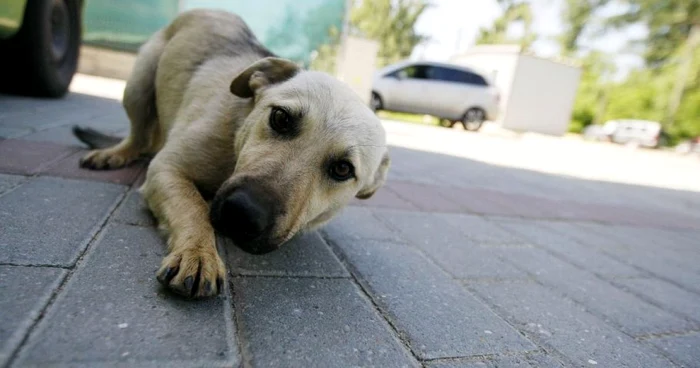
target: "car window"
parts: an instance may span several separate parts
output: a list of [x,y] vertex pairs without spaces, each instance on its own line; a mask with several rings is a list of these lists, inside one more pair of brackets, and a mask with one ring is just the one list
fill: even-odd
[[487,86],[488,84],[484,78],[477,74],[452,68],[436,66],[430,66],[427,70],[428,79],[435,80],[483,86]]
[[397,72],[397,75],[403,78],[416,79],[428,79],[428,67],[423,65],[413,65],[402,69]]
[[487,86],[488,84],[485,79],[481,76],[477,74],[469,72],[464,72],[465,83],[477,85],[482,86]]

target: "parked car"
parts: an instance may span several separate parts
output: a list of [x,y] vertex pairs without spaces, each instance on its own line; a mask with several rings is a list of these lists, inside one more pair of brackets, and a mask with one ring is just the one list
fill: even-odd
[[700,136],[680,142],[675,148],[675,152],[682,154],[691,154],[693,153],[700,154]]
[[652,148],[656,148],[664,144],[666,139],[666,135],[660,123],[652,121],[632,119],[621,119],[619,120],[611,120],[602,125],[591,125],[586,128],[583,133],[584,137],[591,140],[606,141],[633,146],[640,146]]
[[436,116],[446,122],[445,125],[451,127],[459,122],[468,130],[478,131],[485,120],[494,120],[497,116],[499,100],[499,92],[480,74],[468,68],[454,65],[430,62],[403,62],[386,67],[378,72],[374,79],[371,100],[371,106],[374,111],[383,110]]
[[77,67],[81,38],[81,20],[83,0],[0,0],[0,73],[2,80],[0,88],[3,92],[16,93],[48,97],[61,97],[66,93]]

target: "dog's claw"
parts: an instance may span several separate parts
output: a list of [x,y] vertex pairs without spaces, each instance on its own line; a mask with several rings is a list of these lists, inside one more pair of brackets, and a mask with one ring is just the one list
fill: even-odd
[[193,290],[194,280],[193,276],[189,276],[185,278],[184,283],[185,292],[186,292],[191,295],[193,295]]
[[206,295],[210,295],[212,290],[211,289],[211,283],[209,281],[205,281],[204,284],[204,294]]
[[167,286],[168,284],[178,272],[178,268],[168,267],[163,271],[163,272],[158,275],[158,280],[163,284]]

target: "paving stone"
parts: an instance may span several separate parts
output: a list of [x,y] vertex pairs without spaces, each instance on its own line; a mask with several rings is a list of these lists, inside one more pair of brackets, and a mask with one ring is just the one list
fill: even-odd
[[17,128],[4,127],[0,126],[0,139],[7,139],[20,137],[25,135],[31,133],[31,130],[27,129]]
[[420,209],[425,211],[446,212],[460,212],[462,208],[459,203],[450,200],[440,195],[442,188],[437,186],[404,182],[394,182],[391,187],[391,190],[403,198],[411,202]]
[[500,357],[492,359],[477,361],[469,360],[453,359],[438,361],[432,361],[426,365],[429,368],[563,368],[562,364],[550,356],[537,354],[529,356],[512,356]]
[[514,216],[515,214],[510,204],[508,195],[502,192],[495,191],[476,188],[444,188],[441,193],[449,200],[459,204],[459,206],[467,212],[479,214],[495,215]]
[[251,366],[262,367],[329,367],[333,366],[394,367],[414,367],[419,365],[390,330],[389,326],[376,312],[369,301],[362,296],[359,289],[350,280],[342,279],[246,278],[234,279],[235,301],[241,322],[241,332],[244,337]]
[[631,279],[625,279],[615,280],[615,283],[620,285],[650,300],[666,309],[686,316],[700,322],[700,295],[689,292],[674,285],[658,279],[650,278],[635,278]]
[[581,303],[591,310],[611,320],[627,333],[637,336],[658,333],[681,331],[699,326],[681,319],[643,300],[632,294],[615,287],[607,282],[587,272],[566,263],[540,249],[512,249],[507,252],[503,252],[503,257],[530,273],[543,283],[556,287],[565,293],[568,297]]
[[18,188],[0,198],[0,250],[0,262],[25,265],[45,265],[72,266],[104,220],[110,213],[124,193],[125,188],[117,185],[44,177],[40,177],[29,181]]
[[451,225],[455,228],[459,229],[464,236],[474,240],[481,246],[500,246],[504,245],[529,246],[530,242],[527,238],[515,235],[513,232],[508,231],[501,227],[495,222],[490,221],[482,217],[470,215],[444,214],[440,216],[447,224]]
[[399,236],[391,231],[388,227],[380,222],[377,218],[373,216],[372,210],[360,207],[347,207],[326,225],[322,228],[322,232],[333,240],[338,241],[345,239],[364,239],[399,240]]
[[343,257],[355,271],[360,281],[370,292],[371,297],[408,342],[414,352],[423,359],[469,356],[510,352],[522,352],[534,349],[533,345],[471,295],[464,290],[462,286],[416,250],[404,244],[363,240],[339,242],[335,244]]
[[499,253],[492,249],[480,247],[477,241],[466,237],[456,228],[448,224],[447,219],[455,215],[426,214],[394,211],[384,211],[376,213],[399,230],[403,238],[421,249],[428,257],[433,259],[445,269],[457,278],[499,278],[527,277],[527,274],[511,264],[500,259]]
[[228,262],[234,273],[243,275],[294,276],[339,277],[350,277],[347,272],[318,233],[316,231],[296,236],[278,250],[264,255],[254,255],[244,252],[230,242],[226,242]]
[[13,266],[0,266],[0,295],[4,296],[0,300],[0,344],[0,366],[5,366],[11,354],[18,346],[34,322],[40,315],[42,310],[48,302],[53,292],[59,285],[67,271],[56,268],[48,268]]
[[3,159],[0,162],[0,172],[4,173],[30,175],[37,173],[40,169],[49,165],[58,159],[62,158],[74,152],[77,148],[46,142],[34,142],[11,139],[0,141],[0,155]]
[[577,367],[591,367],[589,366],[638,368],[645,367],[672,367],[671,363],[663,357],[650,351],[628,336],[618,331],[572,302],[562,298],[556,293],[538,284],[530,282],[473,284],[469,287],[476,292],[489,304],[495,307],[498,313],[520,329],[528,336],[545,346],[554,349],[568,359],[568,363]]
[[528,239],[535,244],[545,248],[572,263],[597,274],[611,276],[636,276],[640,275],[640,271],[611,257],[604,253],[599,251],[595,247],[583,245],[573,240],[546,227],[536,223],[523,221],[517,223],[513,222],[500,224],[504,228],[517,233]]
[[62,177],[114,183],[117,184],[130,185],[135,182],[140,173],[145,169],[145,162],[135,162],[125,168],[114,170],[92,170],[84,169],[79,166],[79,160],[88,152],[82,150],[69,155],[41,171],[43,175],[57,176]]
[[665,260],[661,251],[653,252],[646,249],[623,243],[618,239],[600,234],[584,227],[561,223],[557,223],[553,229],[575,239],[584,245],[593,246],[617,260],[650,273],[669,282],[673,283],[687,290],[700,294],[700,274],[686,267],[688,266],[667,258]]
[[1,194],[17,186],[23,181],[27,179],[26,177],[22,176],[10,175],[0,174],[0,194]]
[[151,227],[156,225],[156,221],[139,192],[135,190],[131,190],[125,199],[115,213],[114,217],[114,221],[122,223],[140,226]]
[[165,244],[155,229],[117,224],[108,228],[104,236],[89,253],[30,338],[20,355],[18,366],[76,365],[91,366],[98,364],[106,366],[121,364],[125,366],[161,366],[184,365],[190,366],[235,365],[238,360],[235,337],[227,298],[220,297],[199,301],[184,300],[163,289],[154,278],[165,250]]
[[618,247],[628,251],[636,251],[643,250],[647,254],[653,254],[660,262],[679,265],[687,269],[700,273],[700,264],[695,257],[697,254],[697,239],[691,244],[683,238],[679,238],[673,231],[666,231],[662,229],[644,228],[633,226],[616,226],[585,224],[582,227],[618,241]]
[[700,333],[696,332],[686,335],[665,337],[647,340],[647,342],[656,346],[670,355],[671,359],[677,362],[678,364],[688,368],[695,368],[700,367]]

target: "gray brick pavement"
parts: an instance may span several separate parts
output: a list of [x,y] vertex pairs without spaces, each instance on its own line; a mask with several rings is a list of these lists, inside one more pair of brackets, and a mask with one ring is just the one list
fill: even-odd
[[86,172],[76,168],[79,155],[67,126],[77,123],[124,135],[125,117],[119,102],[72,93],[62,102],[0,96],[0,137],[20,138],[0,140],[0,322],[0,367],[53,366],[188,366],[285,366],[561,367],[698,367],[700,309],[700,250],[696,193],[586,181],[490,165],[457,157],[392,147],[393,165],[385,195],[355,203],[321,231],[298,237],[279,251],[260,256],[247,255],[223,241],[230,288],[222,296],[206,301],[183,300],[161,288],[153,276],[166,249],[134,187],[141,168],[111,172]]
[[673,367],[672,363],[655,351],[647,349],[643,345],[612,327],[602,320],[588,313],[581,307],[570,301],[563,299],[555,292],[533,282],[516,282],[493,284],[473,284],[469,287],[477,292],[487,303],[493,306],[511,323],[530,338],[549,349],[553,349],[562,360],[576,367],[589,367],[593,366],[641,368],[646,367]]
[[389,326],[366,300],[357,286],[346,279],[283,278],[250,277],[234,279],[235,303],[239,311],[246,358],[253,367],[321,367],[344,366],[380,367],[415,367],[419,366],[397,337],[391,332]]
[[569,297],[608,319],[613,323],[619,325],[624,332],[634,336],[683,331],[699,327],[696,322],[685,320],[651,304],[630,293],[624,291],[586,271],[577,268],[538,249],[515,249],[508,252],[503,252],[505,258],[532,275],[538,280],[545,284],[550,285],[560,290]]
[[376,241],[333,239],[338,250],[346,261],[351,264],[361,285],[367,289],[370,296],[406,340],[415,354],[425,359],[479,355],[506,352],[527,352],[536,348],[532,343],[525,339],[492,312],[463,289],[459,283],[450,277],[416,250],[407,245]]
[[231,321],[232,315],[227,298],[221,297],[195,303],[177,297],[167,292],[153,279],[165,250],[165,245],[154,229],[124,225],[109,226],[83,261],[84,266],[77,270],[39,324],[19,356],[18,366],[42,366],[57,364],[78,365],[113,364],[119,363],[135,366],[152,363],[164,366],[184,364],[190,366],[217,364],[235,365],[238,360],[235,335]]
[[40,316],[47,303],[68,272],[64,269],[16,266],[0,266],[0,309],[3,313],[0,313],[0,365],[7,361],[13,352],[20,344],[34,323]]
[[0,263],[6,263],[26,265],[51,265],[65,267],[73,265],[92,237],[126,192],[124,187],[110,184],[88,182],[46,177],[41,177],[30,180],[18,188],[0,198],[0,221],[3,229],[0,233],[0,248],[5,249],[0,254]]

